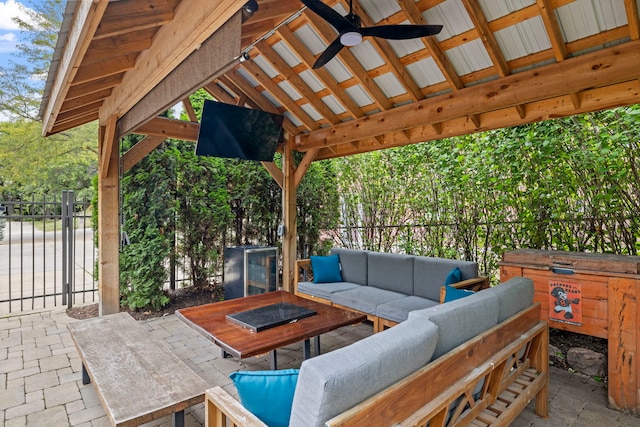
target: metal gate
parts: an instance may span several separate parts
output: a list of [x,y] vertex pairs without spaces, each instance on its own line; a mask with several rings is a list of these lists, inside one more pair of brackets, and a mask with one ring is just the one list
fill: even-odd
[[97,301],[98,296],[97,277],[94,273],[97,256],[93,238],[90,204],[88,200],[76,201],[72,191],[63,191],[61,197],[53,200],[44,199],[37,201],[34,197],[29,201],[0,201],[0,315],[65,305],[70,308],[74,304],[78,305]]

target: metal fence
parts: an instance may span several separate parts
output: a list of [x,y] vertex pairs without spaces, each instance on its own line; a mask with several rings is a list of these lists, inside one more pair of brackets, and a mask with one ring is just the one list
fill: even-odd
[[98,294],[97,277],[94,273],[97,257],[97,251],[94,244],[89,200],[76,201],[72,191],[63,191],[61,197],[13,201],[0,201],[0,296],[0,315],[65,305],[69,306],[97,302]]

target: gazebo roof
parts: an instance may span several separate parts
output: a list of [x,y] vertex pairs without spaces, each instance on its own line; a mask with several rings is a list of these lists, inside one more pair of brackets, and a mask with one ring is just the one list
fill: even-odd
[[[332,27],[296,0],[258,0],[259,10],[252,16],[242,20],[243,0],[116,0],[70,1],[68,5],[41,107],[44,134],[53,134],[100,118],[101,123],[117,119],[116,137],[134,132],[160,139],[171,137],[195,141],[199,129],[194,116],[191,123],[157,118],[158,114],[202,87],[218,101],[283,113],[286,117],[285,128],[294,138],[296,151],[312,152],[314,159],[329,158],[637,103],[640,77],[638,1],[631,0],[478,0],[356,0],[352,6],[365,25],[414,23],[443,24],[443,30],[437,36],[401,41],[367,38],[358,46],[343,49],[336,58],[320,69],[311,69],[316,58],[337,35]],[[348,13],[348,1],[325,0],[342,15]],[[237,59],[248,55],[249,59],[241,63]]]

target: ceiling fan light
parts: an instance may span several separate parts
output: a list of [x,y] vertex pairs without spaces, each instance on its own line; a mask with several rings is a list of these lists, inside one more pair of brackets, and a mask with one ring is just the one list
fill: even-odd
[[354,31],[348,31],[340,35],[340,41],[343,46],[355,46],[361,43],[363,38],[361,33]]

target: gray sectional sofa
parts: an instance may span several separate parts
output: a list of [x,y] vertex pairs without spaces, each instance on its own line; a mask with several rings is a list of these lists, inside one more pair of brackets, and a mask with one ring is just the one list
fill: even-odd
[[[334,282],[316,283],[312,280],[297,280],[294,286],[294,293],[299,296],[364,313],[373,324],[376,332],[406,320],[410,312],[438,305],[443,300],[441,293],[446,279],[451,270],[458,266],[463,280],[453,285],[457,288],[475,290],[485,289],[489,286],[488,277],[478,277],[478,263],[472,262],[430,257],[375,252],[338,248],[333,248],[330,255],[338,255],[341,269],[342,281]],[[309,273],[308,278],[312,277],[311,260],[298,260],[298,267]]]
[[[534,288],[531,279],[516,277],[504,283],[455,301],[410,312],[407,321],[342,348],[307,360],[302,363],[294,393],[289,427],[305,427],[375,425],[422,425],[444,419],[466,425],[476,418],[496,420],[492,425],[507,425],[535,398],[537,415],[547,416],[548,356],[548,329],[546,323],[540,321],[540,304],[533,302]],[[207,426],[223,426],[228,421],[241,420],[237,425],[264,426],[261,422],[244,409],[219,386],[206,392]]]

